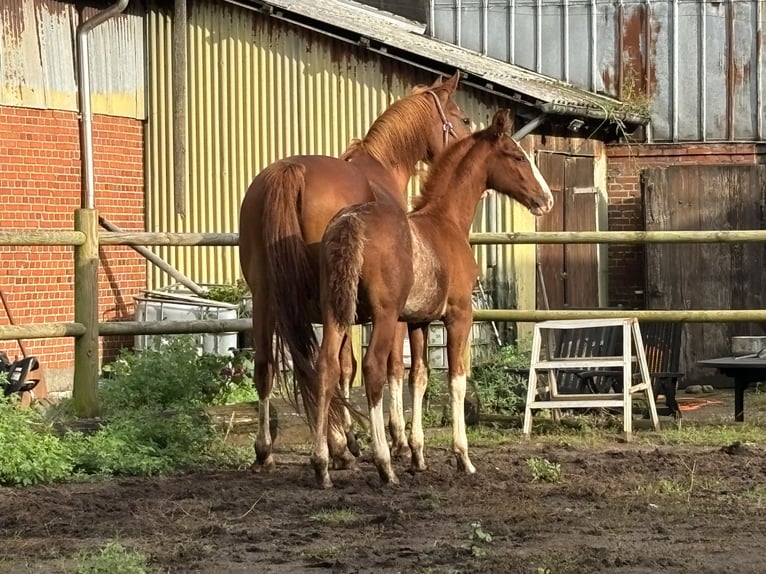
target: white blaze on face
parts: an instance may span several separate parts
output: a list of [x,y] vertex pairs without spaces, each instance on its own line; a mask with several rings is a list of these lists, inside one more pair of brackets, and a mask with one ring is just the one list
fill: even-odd
[[534,176],[538,183],[544,191],[546,197],[549,202],[553,202],[553,196],[548,184],[540,172],[535,162],[529,154],[525,151],[521,145],[516,142],[519,147],[526,157],[530,164],[533,171]]

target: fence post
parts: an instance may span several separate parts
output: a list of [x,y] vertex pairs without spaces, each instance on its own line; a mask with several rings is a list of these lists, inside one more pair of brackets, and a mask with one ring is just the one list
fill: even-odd
[[96,209],[76,209],[74,216],[74,229],[83,232],[86,237],[84,244],[74,247],[74,321],[85,326],[85,334],[75,339],[75,357],[73,391],[73,400],[76,416],[88,419],[97,415],[99,408],[97,394],[97,386],[99,371],[98,291],[99,246],[98,241],[98,217]]

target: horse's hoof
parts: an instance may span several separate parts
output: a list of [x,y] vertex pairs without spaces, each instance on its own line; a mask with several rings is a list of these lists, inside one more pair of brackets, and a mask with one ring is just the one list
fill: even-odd
[[410,447],[405,443],[403,444],[396,444],[392,445],[392,457],[399,459],[406,459],[410,453]]
[[471,475],[476,473],[476,470],[472,463],[466,458],[465,460],[459,456],[456,456],[456,465],[457,471],[466,474]]
[[347,447],[348,449],[354,457],[358,457],[362,454],[358,444],[355,434],[351,431],[347,431],[346,434]]
[[250,471],[256,473],[269,473],[273,472],[276,468],[276,464],[274,459],[272,455],[270,455],[264,459],[257,459],[250,467]]
[[346,455],[342,457],[333,458],[332,460],[333,470],[357,470],[358,468],[357,462],[355,457],[350,453],[346,453]]

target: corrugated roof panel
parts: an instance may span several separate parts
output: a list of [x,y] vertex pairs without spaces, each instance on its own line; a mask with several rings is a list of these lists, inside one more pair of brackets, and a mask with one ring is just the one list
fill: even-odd
[[596,118],[620,120],[638,124],[645,123],[647,119],[642,109],[625,104],[614,98],[586,91],[572,85],[440,40],[405,30],[367,9],[353,9],[338,0],[319,0],[312,3],[287,0],[252,0],[253,4],[275,17],[285,19],[303,26],[321,28],[325,32],[349,39],[349,32],[357,36],[371,49],[392,56],[404,54],[412,61],[419,58],[456,67],[479,79],[481,88],[511,91],[521,96],[531,105],[554,114],[570,115],[575,114]]

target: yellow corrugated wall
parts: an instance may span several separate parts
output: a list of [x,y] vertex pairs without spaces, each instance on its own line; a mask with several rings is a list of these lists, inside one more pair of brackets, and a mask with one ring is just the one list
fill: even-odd
[[[395,100],[407,95],[415,85],[433,82],[434,75],[332,38],[287,24],[243,8],[224,3],[202,2],[190,5],[188,33],[188,93],[186,214],[182,217],[174,213],[172,155],[171,20],[168,12],[152,11],[147,16],[149,79],[149,118],[147,128],[147,229],[151,231],[186,232],[238,232],[238,209],[244,194],[254,175],[274,160],[296,154],[340,154],[352,138],[361,137],[380,113]],[[241,276],[235,248],[155,248],[162,257],[199,283],[229,283]],[[515,279],[522,307],[534,306],[534,247],[498,247],[499,277]],[[504,101],[462,87],[456,99],[474,120],[476,129],[483,127]],[[534,228],[533,217],[503,197],[498,207],[498,231],[526,230]],[[150,267],[150,288],[159,288],[171,282],[165,274]],[[475,231],[488,229],[484,205],[477,212]],[[482,270],[485,266],[488,247],[476,248]],[[417,193],[417,178],[413,178],[411,193]]]

